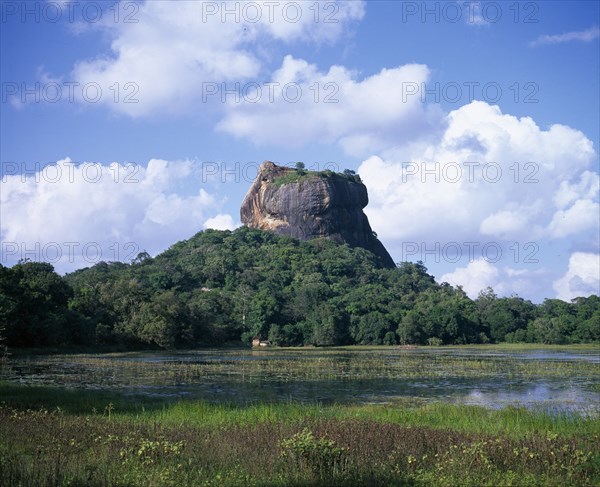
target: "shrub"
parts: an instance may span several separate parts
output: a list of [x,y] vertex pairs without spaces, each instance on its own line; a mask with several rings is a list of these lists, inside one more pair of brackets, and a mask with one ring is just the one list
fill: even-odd
[[282,457],[291,459],[298,468],[310,470],[313,475],[321,479],[325,478],[329,478],[342,473],[347,469],[347,448],[338,447],[333,440],[322,438],[315,438],[309,429],[305,428],[300,432],[295,434],[291,437],[282,441],[280,444]]

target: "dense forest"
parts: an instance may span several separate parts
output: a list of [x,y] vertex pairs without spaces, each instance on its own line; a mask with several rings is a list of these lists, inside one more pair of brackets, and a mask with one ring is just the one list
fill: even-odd
[[207,230],[177,244],[154,258],[143,252],[132,263],[106,262],[60,277],[48,263],[22,262],[10,268],[0,266],[0,328],[4,343],[10,347],[83,346],[110,348],[183,348],[230,343],[249,344],[252,336],[268,339],[275,345],[414,344],[455,344],[501,342],[570,343],[600,341],[600,297],[575,298],[572,303],[550,298],[538,306],[517,296],[500,298],[489,288],[472,301],[461,288],[444,283],[438,284],[421,263],[400,263],[396,269],[382,269],[371,252],[324,240],[302,242],[268,232],[242,227],[232,232]]

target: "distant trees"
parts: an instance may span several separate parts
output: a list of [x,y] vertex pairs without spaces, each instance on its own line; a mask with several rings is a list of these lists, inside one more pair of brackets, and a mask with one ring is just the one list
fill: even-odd
[[491,340],[495,342],[507,341],[507,335],[514,338],[514,333],[518,330],[527,328],[529,322],[536,318],[537,314],[537,307],[530,302],[516,296],[504,298],[498,298],[490,287],[480,293],[477,302],[477,307],[480,321],[483,323]]
[[68,304],[73,295],[72,289],[62,277],[55,273],[52,264],[23,261],[11,268],[0,266],[0,325],[5,331],[7,345],[20,347],[27,346],[41,347],[46,346],[58,346],[75,343],[80,344],[89,342],[91,330],[87,319],[83,316],[69,310]]
[[574,341],[587,342],[596,341],[600,341],[600,296],[592,295],[588,297],[578,297],[573,300],[573,305],[576,311],[576,327],[573,333]]
[[305,167],[306,167],[304,163],[299,161],[300,162],[296,162],[295,166],[296,170],[299,175],[305,175],[306,173]]
[[535,343],[558,344],[580,342],[595,342],[600,341],[600,297],[594,296],[575,298],[571,304],[555,299],[547,299],[540,305],[535,308],[535,315],[525,326],[507,334],[505,340],[511,342],[530,342]]
[[208,230],[176,244],[155,259],[142,252],[131,264],[103,263],[60,277],[48,263],[21,262],[10,269],[0,265],[0,328],[9,347],[75,345],[166,348],[191,347],[235,341],[249,342],[251,337],[257,335],[277,345],[408,344],[454,344],[508,341],[513,342],[564,343],[600,341],[600,297],[575,298],[571,303],[549,298],[538,306],[517,296],[500,298],[488,287],[473,301],[462,290],[443,283],[438,285],[422,263],[400,263],[396,269],[381,269],[370,252],[325,240],[304,242],[245,227],[232,232]]
[[361,179],[359,175],[353,170],[349,169],[345,169],[342,174],[347,180],[355,182],[361,182]]
[[416,295],[413,306],[403,316],[399,324],[397,331],[401,344],[427,344],[432,338],[443,344],[454,344],[477,343],[485,341],[481,335],[483,329],[477,316],[475,303],[467,297],[462,289],[456,289],[448,285],[437,287],[432,287]]

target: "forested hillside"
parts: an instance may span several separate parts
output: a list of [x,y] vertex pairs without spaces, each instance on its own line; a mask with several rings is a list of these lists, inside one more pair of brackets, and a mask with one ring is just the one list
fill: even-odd
[[572,304],[550,298],[538,306],[518,297],[498,298],[490,288],[473,301],[461,290],[445,283],[437,284],[421,263],[402,263],[395,269],[380,268],[371,252],[324,240],[303,241],[243,227],[233,231],[204,231],[185,241],[179,242],[155,258],[141,253],[131,264],[103,262],[62,277],[55,273],[51,264],[24,262],[9,268],[0,266],[0,323],[8,347],[88,345],[129,348],[147,347],[182,348],[240,342],[248,344],[255,334],[278,345],[409,344],[454,344],[517,341],[548,343],[600,341],[600,297],[577,298]]

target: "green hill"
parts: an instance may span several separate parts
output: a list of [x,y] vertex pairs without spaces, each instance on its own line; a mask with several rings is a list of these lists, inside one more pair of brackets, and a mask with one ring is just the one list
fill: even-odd
[[137,347],[183,348],[230,343],[249,344],[253,335],[269,340],[276,345],[412,344],[454,344],[496,341],[525,341],[551,343],[591,341],[600,339],[600,300],[597,296],[578,298],[571,303],[551,299],[538,306],[519,297],[497,298],[490,288],[473,301],[464,292],[445,283],[437,284],[421,263],[401,263],[395,269],[382,268],[373,254],[363,248],[353,248],[323,239],[304,242],[269,232],[242,227],[234,231],[205,231],[175,245],[153,259],[143,252],[131,264],[102,262],[62,277],[55,273],[50,264],[27,262],[8,268],[0,266],[0,326],[4,327],[5,343],[15,347],[76,345]]

